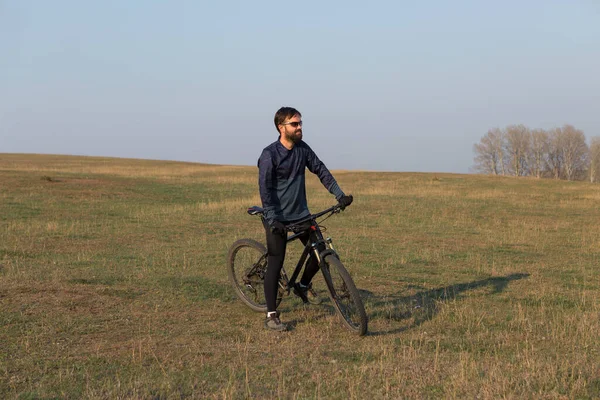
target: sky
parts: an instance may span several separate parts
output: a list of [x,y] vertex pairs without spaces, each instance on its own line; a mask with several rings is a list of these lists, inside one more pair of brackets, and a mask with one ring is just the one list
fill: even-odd
[[279,106],[295,106],[302,114],[304,139],[330,169],[467,173],[473,164],[473,147],[490,128],[518,124],[547,129],[571,123],[589,138],[600,135],[600,0],[414,1],[197,1],[107,0],[99,2],[65,1],[0,0],[0,153],[33,153],[108,156],[254,166],[263,148],[279,138],[272,119]]

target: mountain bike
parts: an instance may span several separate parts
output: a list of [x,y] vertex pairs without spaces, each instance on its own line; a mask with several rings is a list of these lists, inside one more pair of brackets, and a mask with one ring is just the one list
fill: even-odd
[[[338,204],[316,214],[311,215],[286,227],[287,231],[293,233],[286,238],[288,243],[297,239],[308,232],[309,238],[297,264],[290,278],[282,267],[278,283],[278,293],[276,303],[278,307],[284,296],[288,296],[295,285],[300,272],[309,254],[316,258],[325,281],[329,296],[344,325],[353,332],[361,336],[367,332],[368,319],[359,293],[350,275],[344,266],[334,247],[330,237],[324,238],[322,232],[325,228],[320,223],[343,210],[342,206]],[[240,239],[232,244],[228,253],[228,274],[237,296],[251,309],[258,312],[267,312],[264,294],[264,280],[267,268],[267,249],[263,244],[251,239]],[[262,208],[254,206],[247,210],[248,214],[255,216],[259,215],[264,224],[264,212]]]

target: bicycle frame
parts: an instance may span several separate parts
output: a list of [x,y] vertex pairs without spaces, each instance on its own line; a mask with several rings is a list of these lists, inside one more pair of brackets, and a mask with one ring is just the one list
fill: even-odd
[[306,230],[295,233],[287,238],[287,243],[297,240],[308,232],[309,234],[309,239],[292,274],[291,278],[288,279],[284,271],[287,282],[287,287],[283,288],[288,294],[295,284],[299,274],[311,250],[321,269],[325,256],[332,254],[338,257],[333,247],[331,238],[324,239],[318,223],[316,219],[328,213],[336,213],[340,211],[339,206],[335,206],[316,214],[312,215],[304,219],[293,224],[292,226],[298,226],[310,221],[310,227]]

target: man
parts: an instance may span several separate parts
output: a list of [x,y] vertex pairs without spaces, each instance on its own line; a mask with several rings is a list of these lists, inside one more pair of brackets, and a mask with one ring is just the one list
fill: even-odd
[[[264,213],[268,258],[267,271],[264,284],[265,296],[267,307],[267,317],[265,321],[265,327],[272,330],[283,331],[288,327],[280,321],[279,314],[276,310],[276,299],[278,288],[278,278],[285,259],[287,231],[285,226],[310,215],[307,204],[305,182],[305,168],[318,176],[321,182],[344,208],[352,203],[352,196],[346,196],[329,171],[307,144],[301,140],[303,136],[301,114],[295,108],[283,107],[276,112],[274,119],[275,126],[279,134],[279,139],[265,148],[258,161],[259,175],[259,187]],[[307,261],[302,278],[293,291],[306,303],[310,301],[316,303],[321,302],[311,289],[310,282],[319,269],[317,261],[312,255]],[[308,235],[304,235],[300,238],[304,244],[309,240]]]

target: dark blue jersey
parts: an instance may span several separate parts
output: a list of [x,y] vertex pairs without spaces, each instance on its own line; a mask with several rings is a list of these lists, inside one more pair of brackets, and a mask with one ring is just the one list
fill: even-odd
[[325,188],[339,200],[344,194],[327,168],[319,159],[311,148],[303,141],[297,142],[290,151],[278,140],[265,148],[258,161],[259,175],[259,189],[266,220],[270,225],[275,219],[284,222],[297,220],[305,217],[310,214],[306,200],[305,173],[306,168],[313,173],[318,176]]

